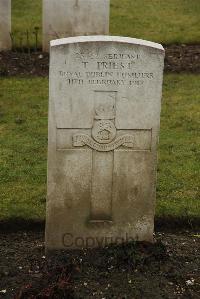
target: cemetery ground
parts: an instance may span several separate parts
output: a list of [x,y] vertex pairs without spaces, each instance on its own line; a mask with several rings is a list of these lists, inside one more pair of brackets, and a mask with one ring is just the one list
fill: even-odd
[[113,298],[118,299],[153,299],[167,298],[172,299],[178,298],[191,299],[196,299],[200,298],[200,279],[199,275],[200,261],[200,239],[198,234],[191,231],[156,232],[157,243],[153,245],[144,242],[118,246],[109,246],[104,249],[88,249],[60,254],[49,259],[45,256],[44,249],[44,233],[36,230],[35,231],[7,232],[1,233],[0,238],[1,269],[0,276],[0,298],[33,299],[55,298],[72,299],[80,299],[91,298],[100,299],[104,298],[109,299]]
[[[188,1],[176,0],[163,1],[127,0],[111,0],[111,34],[137,37],[165,44],[166,54],[165,70],[175,73],[165,73],[164,78],[160,140],[159,149],[155,238],[157,242],[153,245],[144,242],[118,246],[110,246],[105,249],[85,250],[72,252],[49,259],[45,256],[44,245],[44,228],[46,193],[47,130],[48,80],[48,55],[40,52],[34,53],[5,52],[0,54],[0,178],[0,192],[1,196],[0,209],[0,298],[77,298],[117,298],[143,298],[200,298],[200,237],[199,233],[200,219],[200,202],[199,179],[200,175],[199,132],[199,119],[200,69],[199,0]],[[38,47],[41,48],[41,1],[13,0],[13,28],[16,35],[16,47],[20,46],[20,32],[25,32],[25,28],[33,32],[33,28],[38,27]],[[25,37],[20,52],[27,51]],[[34,52],[35,41],[33,36],[30,41]],[[145,21],[141,22],[141,14]],[[17,75],[22,77],[12,77]]]

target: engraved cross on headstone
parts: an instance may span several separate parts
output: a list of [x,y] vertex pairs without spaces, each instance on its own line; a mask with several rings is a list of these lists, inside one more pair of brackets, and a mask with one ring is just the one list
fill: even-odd
[[63,130],[72,130],[71,137],[71,142],[72,147],[68,148],[64,145],[58,146],[58,150],[88,150],[92,152],[91,183],[91,203],[90,218],[89,220],[91,223],[112,222],[112,209],[113,187],[113,177],[114,167],[115,151],[139,151],[151,151],[151,129],[133,129],[118,128],[116,127],[117,119],[117,103],[119,96],[117,91],[100,91],[94,91],[94,105],[93,124],[91,128],[72,129],[68,128]]
[[[74,149],[83,150],[87,148],[92,150],[92,171],[91,194],[91,201],[90,222],[112,222],[112,199],[114,156],[114,152],[117,150],[134,150],[136,145],[134,134],[138,130],[129,130],[127,135],[127,130],[123,129],[117,130],[115,123],[116,123],[116,105],[118,93],[115,91],[94,91],[94,113],[93,126],[88,132],[88,128],[79,129],[78,132],[72,135],[72,145]],[[149,144],[148,146],[144,144],[143,148],[139,150],[144,150],[149,149]],[[144,134],[148,131],[150,130],[144,130]],[[84,134],[87,129],[88,134]],[[83,129],[84,135],[81,131]]]

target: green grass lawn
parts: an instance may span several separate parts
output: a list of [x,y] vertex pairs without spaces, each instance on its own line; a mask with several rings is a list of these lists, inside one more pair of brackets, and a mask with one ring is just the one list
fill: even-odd
[[183,216],[187,218],[195,216],[200,216],[200,136],[200,86],[200,76],[186,74],[184,75],[165,75],[163,95],[163,101],[161,119],[161,124],[158,173],[157,196],[157,215],[162,216]]
[[44,218],[45,201],[46,191],[46,167],[47,145],[47,107],[48,83],[47,79],[14,79],[1,79],[0,84],[0,132],[0,175],[1,179],[0,186],[0,194],[1,200],[0,205],[0,219],[21,217],[26,219],[29,218]]
[[[111,6],[110,29],[111,35],[120,35],[146,39],[165,44],[176,43],[193,43],[200,42],[200,32],[199,28],[200,18],[200,0],[144,0],[111,0]],[[12,0],[12,31],[17,32],[33,31],[36,26],[40,27],[39,38],[39,43],[41,46],[42,34],[42,0],[34,0],[30,1],[24,0]],[[15,36],[17,44],[19,44],[19,34]],[[34,35],[31,38],[31,43],[34,44]],[[23,42],[26,46],[26,38],[24,35]]]
[[[6,78],[0,80],[0,179],[0,220],[20,218],[29,219],[44,219],[45,215],[46,180],[47,134],[48,78],[23,79],[17,78]],[[200,123],[199,97],[200,91],[200,76],[188,75],[175,75],[165,74],[161,123],[157,193],[157,216],[169,216],[193,218],[200,215],[200,191],[199,187],[200,167],[200,153],[199,149],[200,139],[199,133]]]

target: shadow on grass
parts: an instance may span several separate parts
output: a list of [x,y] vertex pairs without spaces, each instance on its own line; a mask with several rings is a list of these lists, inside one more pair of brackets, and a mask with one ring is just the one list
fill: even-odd
[[[189,230],[199,230],[200,224],[200,217],[180,217],[166,216],[164,217],[155,217],[155,231],[168,231]],[[29,231],[44,231],[45,229],[45,220],[31,220],[33,219],[28,220],[21,218],[11,218],[13,219],[0,220],[0,232],[8,232]]]

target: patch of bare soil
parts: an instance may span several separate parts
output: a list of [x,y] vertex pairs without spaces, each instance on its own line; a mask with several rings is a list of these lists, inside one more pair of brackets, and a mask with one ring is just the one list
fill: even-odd
[[126,299],[140,298],[143,299],[178,298],[193,299],[200,298],[200,235],[191,231],[175,233],[157,233],[155,244],[143,242],[139,242],[116,246],[112,245],[106,248],[94,249],[87,249],[76,251],[69,251],[56,256],[47,258],[44,251],[44,236],[42,232],[33,231],[25,232],[22,231],[14,233],[0,233],[0,298],[31,299],[41,299],[45,298],[90,299],[90,298],[101,299],[105,298]]
[[29,53],[24,53],[8,51],[2,51],[4,52],[0,52],[0,77],[13,76],[48,76],[49,70],[49,53],[35,52],[28,54]]
[[[5,52],[0,52],[0,77],[5,76],[48,76],[49,68],[49,54],[40,52],[24,53],[8,51],[3,51]],[[169,46],[165,46],[166,53],[165,62],[165,71],[172,72],[185,72],[200,73],[200,45],[171,45]]]
[[200,73],[200,45],[172,45],[170,46],[165,46],[166,55],[165,58],[165,71],[174,72],[185,72]]

